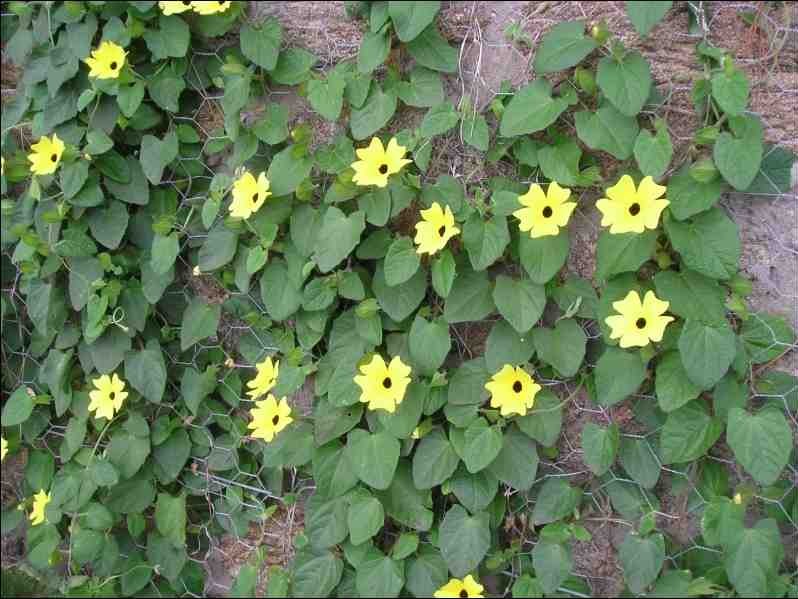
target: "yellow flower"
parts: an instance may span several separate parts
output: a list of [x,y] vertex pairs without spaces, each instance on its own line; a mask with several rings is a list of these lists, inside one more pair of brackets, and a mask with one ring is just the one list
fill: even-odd
[[542,187],[538,184],[531,185],[527,193],[519,197],[519,202],[525,207],[517,210],[512,214],[520,220],[519,229],[523,232],[529,232],[531,238],[559,235],[560,227],[566,226],[577,203],[567,201],[571,193],[569,189],[560,187],[556,182],[552,181],[548,187],[547,193],[544,193]]
[[64,142],[54,133],[51,138],[45,136],[40,138],[39,141],[31,146],[32,153],[28,154],[27,158],[31,163],[30,169],[33,174],[38,175],[48,175],[54,173],[58,167],[65,148]]
[[483,586],[476,582],[472,575],[468,575],[463,579],[452,579],[434,593],[434,598],[482,598]]
[[231,5],[231,1],[225,1],[221,2],[215,1],[195,1],[191,3],[194,11],[201,15],[210,15],[227,11]]
[[118,78],[125,63],[126,57],[126,53],[122,47],[113,42],[106,40],[101,43],[100,46],[92,51],[91,56],[83,60],[90,68],[89,77],[101,79],[113,79]]
[[128,394],[124,390],[125,384],[115,372],[111,378],[107,374],[94,379],[92,382],[96,389],[89,392],[89,395],[91,400],[88,409],[91,412],[96,412],[95,417],[100,418],[112,419],[115,413],[121,410],[122,405]]
[[398,404],[402,402],[407,387],[410,382],[411,368],[403,363],[399,356],[394,357],[388,365],[379,354],[375,354],[370,362],[360,367],[360,375],[354,376],[354,381],[361,389],[360,401],[368,404],[368,409],[373,410],[382,409],[390,413],[394,412]]
[[33,505],[29,518],[33,527],[46,521],[45,510],[51,499],[51,495],[43,490],[40,490],[33,498]]
[[267,443],[272,441],[276,435],[290,424],[294,420],[291,416],[291,409],[285,397],[278,402],[274,395],[269,394],[265,400],[255,402],[256,407],[252,409],[250,413],[252,420],[248,425],[248,429],[252,429],[251,437],[263,439]]
[[8,443],[6,439],[2,437],[0,437],[0,461],[2,461],[5,457],[8,451]]
[[650,176],[644,178],[637,189],[632,178],[628,175],[624,175],[615,186],[610,187],[606,191],[608,198],[601,198],[596,202],[596,206],[603,216],[601,223],[602,227],[610,227],[610,234],[641,233],[646,229],[656,229],[662,212],[670,203],[667,199],[658,199],[666,193],[667,188],[656,184]]
[[159,1],[159,7],[164,15],[168,15],[179,14],[187,11],[192,10],[192,1]]
[[252,390],[247,391],[247,395],[253,400],[266,394],[275,387],[279,372],[279,359],[273,362],[270,356],[260,363],[256,364],[257,376],[247,383],[247,387]]
[[505,364],[499,372],[493,375],[492,379],[484,387],[492,394],[490,406],[494,408],[499,408],[502,416],[517,414],[524,416],[534,405],[535,397],[541,388],[523,368]]
[[419,211],[423,220],[418,222],[415,226],[416,230],[415,242],[418,246],[416,252],[420,254],[428,253],[432,255],[443,249],[452,237],[460,233],[460,229],[456,227],[451,208],[447,205],[444,211],[437,202],[433,202],[429,209]]
[[247,219],[253,214],[258,211],[265,201],[271,194],[269,191],[270,184],[264,172],[261,172],[257,179],[249,172],[247,171],[233,183],[232,193],[233,199],[229,208],[232,217]]
[[404,158],[407,148],[398,144],[396,137],[390,140],[386,150],[379,138],[374,137],[367,148],[356,149],[358,160],[351,164],[355,172],[352,181],[358,185],[363,186],[374,185],[383,188],[387,185],[389,176],[399,172],[406,165],[412,161]]
[[741,505],[742,503],[742,497],[740,493],[739,492],[734,495],[733,500],[736,505]]
[[611,330],[611,339],[620,339],[620,348],[626,348],[635,346],[640,347],[648,345],[650,341],[661,342],[667,324],[675,319],[672,317],[663,315],[669,306],[669,302],[658,299],[653,291],[648,291],[641,304],[640,295],[633,290],[628,293],[624,299],[613,302],[613,309],[619,313],[608,317],[604,320]]

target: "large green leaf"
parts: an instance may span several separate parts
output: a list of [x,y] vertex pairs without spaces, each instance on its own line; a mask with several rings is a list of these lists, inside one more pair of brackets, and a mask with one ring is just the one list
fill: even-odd
[[581,489],[570,485],[565,479],[558,477],[550,477],[543,484],[538,494],[532,516],[535,526],[557,521],[570,516],[579,505],[582,494]]
[[546,296],[544,287],[526,279],[515,279],[502,274],[496,278],[493,294],[494,301],[499,312],[516,331],[522,334],[527,332],[535,325],[542,315],[546,304]]
[[166,539],[172,543],[172,545],[179,548],[185,546],[186,536],[186,523],[187,519],[186,508],[186,494],[182,493],[176,496],[169,495],[168,493],[159,493],[155,509],[155,523],[158,531]]
[[294,192],[301,183],[309,176],[313,163],[312,158],[308,155],[297,155],[298,147],[292,145],[285,148],[274,156],[267,171],[267,177],[270,183],[270,191],[275,196],[282,196]]
[[417,272],[420,264],[419,256],[411,239],[405,236],[400,236],[391,244],[385,257],[384,266],[385,283],[392,287],[405,283],[409,279]]
[[417,63],[426,68],[447,73],[453,73],[457,71],[459,54],[456,48],[451,47],[438,31],[436,26],[433,22],[419,35],[405,46]]
[[[655,121],[655,135],[645,129],[641,129],[635,141],[633,151],[635,159],[642,174],[658,179],[665,173],[673,155],[673,148],[666,122],[658,117]],[[671,184],[673,178],[670,178],[668,188],[668,198],[671,202],[671,209],[673,204]]]
[[409,332],[408,343],[412,366],[422,375],[431,376],[442,365],[451,348],[451,340],[448,324],[440,318],[430,322],[420,316],[416,316]]
[[498,455],[502,447],[502,433],[500,428],[490,425],[480,417],[469,425],[465,432],[463,452],[462,457],[467,469],[471,473],[479,472],[488,466]]
[[737,225],[719,208],[711,208],[688,221],[680,222],[665,216],[665,229],[675,250],[680,254],[685,265],[695,271],[715,279],[728,279],[738,271],[741,252],[741,244]]
[[629,531],[621,546],[619,552],[619,559],[623,568],[625,581],[633,594],[640,594],[656,579],[662,567],[665,557],[665,543],[663,535],[658,533],[643,538],[633,531]]
[[399,442],[392,436],[384,432],[372,434],[360,430],[350,433],[345,453],[346,457],[359,479],[373,488],[383,490],[389,487],[393,478],[398,462],[400,450]]
[[646,376],[646,368],[638,353],[628,352],[615,347],[607,347],[595,367],[596,400],[599,404],[606,407],[613,405],[625,399],[639,388]]
[[555,593],[570,574],[573,567],[571,552],[568,547],[559,543],[543,540],[536,544],[532,552],[533,565],[539,582],[544,593],[548,595]]
[[731,116],[738,116],[744,112],[748,104],[750,89],[750,84],[747,75],[741,70],[733,67],[720,69],[711,78],[712,96],[722,111]]
[[428,1],[388,1],[388,11],[398,38],[403,42],[409,42],[413,40],[428,26],[433,22],[440,8],[440,2],[427,0]]
[[363,213],[358,211],[346,216],[338,207],[330,206],[325,212],[318,235],[314,253],[314,259],[322,273],[329,272],[350,255],[360,240],[360,236],[365,227],[365,218]]
[[461,274],[457,277],[444,307],[444,318],[451,324],[460,322],[481,320],[491,313],[495,308],[492,296],[492,286],[486,272],[482,271],[476,272],[472,271]]
[[740,408],[733,408],[729,413],[727,440],[736,458],[749,474],[761,485],[771,485],[776,481],[787,464],[793,448],[793,438],[791,430],[783,414],[778,409],[766,408],[755,414],[750,414]]
[[582,429],[581,440],[585,463],[596,476],[602,476],[614,463],[619,446],[619,427],[614,422],[605,428],[589,421]]
[[642,37],[646,37],[653,27],[661,20],[671,7],[673,2],[669,0],[639,1],[625,1],[626,11],[628,16],[638,34]]
[[777,576],[778,569],[784,555],[784,547],[777,523],[772,518],[758,521],[754,527],[744,529],[730,541],[724,560],[725,569],[729,580],[741,597],[760,597],[767,596]]
[[605,104],[594,113],[587,111],[580,111],[575,114],[575,123],[578,136],[589,148],[607,152],[619,160],[625,160],[632,155],[639,130],[636,118],[624,115],[610,104]]
[[737,352],[736,339],[733,331],[727,323],[706,324],[696,320],[687,319],[679,338],[678,345],[683,366],[691,382],[703,389],[708,389],[714,386],[725,374],[735,357]]
[[359,545],[365,542],[379,532],[383,525],[384,521],[384,511],[382,505],[376,498],[369,496],[362,496],[353,500],[349,507],[347,520],[350,538],[352,544]]
[[221,314],[221,306],[217,304],[213,305],[205,303],[201,298],[196,297],[188,305],[183,315],[180,334],[181,346],[181,351],[184,351],[199,341],[211,336],[215,337]]
[[624,437],[621,441],[619,459],[624,469],[634,481],[646,489],[654,488],[660,477],[660,464],[647,440],[638,438]]
[[738,191],[745,191],[754,181],[758,175],[764,150],[763,141],[763,128],[761,122],[755,117],[739,116],[730,118],[730,125],[734,134],[722,132],[714,143],[713,154],[714,162],[724,179]]
[[164,170],[178,155],[178,138],[175,130],[171,130],[161,140],[151,135],[144,135],[141,142],[140,157],[141,166],[146,177],[154,185],[160,184]]
[[241,50],[245,57],[257,65],[267,70],[272,70],[276,67],[282,39],[282,27],[277,20],[270,18],[256,26],[247,23],[243,24],[239,33]]
[[160,345],[154,340],[150,340],[144,350],[128,352],[125,358],[125,379],[140,393],[149,401],[155,403],[160,403],[166,387],[167,373]]
[[540,284],[546,283],[554,277],[566,262],[570,246],[568,230],[561,230],[557,236],[547,236],[534,239],[522,233],[519,239],[519,253],[522,266],[533,282]]
[[597,247],[596,275],[599,280],[605,280],[619,273],[637,271],[643,263],[651,259],[656,246],[657,230],[648,230],[640,234],[633,233],[619,234],[611,234],[607,231],[602,231],[599,236]]
[[696,460],[705,455],[711,446],[716,442],[723,430],[723,423],[719,418],[711,416],[701,400],[694,400],[669,414],[661,431],[660,436],[661,459],[664,464],[682,463]]
[[576,65],[596,48],[597,44],[592,37],[585,36],[585,23],[581,21],[569,21],[554,25],[543,37],[536,50],[534,62],[535,73],[544,74],[569,68]]
[[416,450],[413,459],[413,481],[418,489],[431,489],[449,479],[455,471],[460,460],[458,456],[442,429],[435,429],[423,437]]
[[378,552],[370,554],[357,568],[355,584],[359,597],[398,597],[401,590],[404,585],[403,562],[399,562]]
[[534,329],[533,336],[537,354],[542,361],[550,365],[564,377],[572,377],[579,369],[584,358],[587,340],[586,335],[575,319],[568,318],[558,321],[552,329],[541,327]]
[[517,427],[512,426],[505,430],[502,439],[502,446],[500,452],[487,469],[500,480],[506,484],[520,491],[526,491],[532,486],[535,480],[539,461],[535,442],[526,435],[519,431]]
[[280,259],[273,259],[266,265],[260,280],[260,286],[261,298],[271,319],[279,321],[285,320],[299,310],[303,297],[299,284],[292,279],[289,269],[284,260]]
[[488,513],[482,512],[470,516],[466,510],[459,505],[454,505],[447,512],[440,526],[439,533],[439,543],[442,555],[449,569],[455,577],[463,577],[470,572],[475,571],[490,547],[490,529],[489,525],[490,517]]
[[369,137],[385,126],[390,120],[395,112],[397,103],[397,95],[392,92],[384,92],[378,85],[374,84],[368,98],[361,108],[352,110],[350,122],[352,137],[356,140],[363,140]]
[[301,597],[316,597],[320,598],[329,597],[339,583],[343,572],[343,561],[331,551],[324,551],[316,554],[297,556],[291,578],[291,590],[292,596]]
[[657,400],[660,407],[664,412],[671,412],[699,396],[702,389],[690,381],[678,352],[669,350],[661,359],[657,366],[655,379]]
[[474,215],[465,223],[462,238],[472,266],[475,271],[480,271],[485,269],[501,258],[510,240],[506,218],[501,216],[495,216],[485,221],[480,215]]
[[637,51],[629,51],[621,56],[606,56],[600,60],[597,73],[597,82],[600,89],[611,103],[623,114],[629,116],[635,116],[640,112],[649,96],[652,81],[649,64],[643,56]]
[[427,287],[427,274],[423,268],[418,270],[408,281],[397,287],[389,287],[385,280],[384,267],[379,263],[372,283],[374,293],[382,310],[392,319],[399,322],[410,316],[421,303],[426,295]]
[[568,106],[567,101],[561,98],[553,98],[551,94],[551,86],[545,79],[537,79],[516,92],[503,112],[500,124],[499,134],[504,137],[509,137],[523,135],[540,131],[554,123],[560,115]]
[[722,324],[725,320],[724,290],[716,281],[694,271],[683,268],[679,273],[672,271],[663,271],[654,276],[657,297],[670,303],[668,311],[685,319],[692,319],[707,323],[715,323]]

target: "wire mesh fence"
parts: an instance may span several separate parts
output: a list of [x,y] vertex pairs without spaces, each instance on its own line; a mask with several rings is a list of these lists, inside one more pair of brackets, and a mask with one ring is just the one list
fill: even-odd
[[[227,291],[207,275],[195,274],[187,258],[208,234],[191,219],[201,210],[214,175],[230,170],[223,153],[209,151],[231,143],[224,133],[221,91],[205,83],[208,62],[223,63],[223,49],[193,51],[186,78],[194,97],[191,114],[171,116],[174,125],[187,124],[199,133],[199,142],[179,160],[188,167],[174,170],[172,179],[162,184],[175,191],[179,204],[176,228],[184,236],[175,281],[167,290],[162,304],[186,302],[197,293],[224,306],[225,316],[217,336],[181,353],[172,343],[162,346],[171,372],[216,366],[217,395],[198,419],[179,412],[167,401],[160,405],[158,415],[179,415],[200,455],[193,455],[177,479],[190,498],[189,558],[203,572],[204,584],[192,578],[182,581],[187,595],[229,594],[238,568],[255,554],[267,565],[288,563],[303,528],[303,504],[315,487],[303,470],[273,468],[259,459],[260,448],[235,426],[254,403],[242,392],[242,382],[260,359],[278,351],[258,289]],[[586,500],[579,516],[593,538],[572,543],[576,576],[585,583],[582,587],[566,585],[560,591],[573,596],[620,593],[622,577],[616,550],[618,536],[635,527],[641,517],[651,516],[668,537],[667,558],[674,568],[720,551],[701,543],[700,517],[709,500],[694,463],[683,468],[663,464],[658,440],[662,424],[649,416],[657,398],[652,394],[640,394],[618,406],[603,408],[591,400],[581,381],[543,380],[560,399],[561,432],[553,450],[543,453],[534,490],[550,478],[562,478],[583,485]],[[798,109],[795,51],[798,33],[793,12],[784,18],[756,3],[687,2],[696,22],[694,33],[677,29],[668,32],[678,45],[704,39],[720,47],[736,41],[723,36],[729,23],[747,14],[768,35],[752,56],[739,46],[735,57],[753,77],[756,114],[764,121],[767,141],[798,148],[794,125],[770,124],[770,106],[777,105],[794,115]],[[475,97],[483,55],[505,46],[528,64],[541,33],[555,23],[575,17],[595,21],[606,19],[611,32],[628,32],[621,3],[559,2],[542,11],[519,5],[513,15],[532,41],[525,49],[510,41],[486,40],[478,12],[489,2],[460,2],[467,17],[461,27],[461,59],[477,45],[476,58],[469,67],[461,61],[460,94]],[[43,361],[19,286],[21,276],[7,247],[2,256],[2,290],[7,303],[2,322],[2,384],[7,390],[23,386],[43,394],[37,375]],[[619,459],[603,477],[595,477],[582,459],[581,430],[587,422],[620,426],[622,442],[641,443],[660,472],[648,489],[628,473]],[[503,588],[506,595],[538,540],[538,530],[528,522],[536,496],[505,490],[504,534],[518,542],[518,551],[497,569],[508,576]],[[649,116],[665,116],[676,148],[676,168],[695,130],[689,81],[673,72],[671,78],[660,77],[661,104]],[[428,175],[447,173],[469,186],[484,186],[491,176],[509,173],[502,164],[472,169],[462,157],[475,153],[464,144],[458,131],[436,142],[441,162]],[[782,485],[749,498],[759,511],[778,512],[786,542],[796,543],[798,527],[788,506],[795,501],[798,469],[790,463]],[[777,263],[797,276],[798,256],[794,229],[763,219],[769,263]],[[575,235],[591,254],[600,227],[592,203],[598,188],[583,192]],[[752,384],[752,402],[778,401],[796,430],[798,423],[795,408],[798,387],[783,387],[771,392],[759,390]],[[479,341],[492,323],[485,321],[477,331],[455,326],[452,331],[460,360],[480,354]],[[62,420],[47,422],[33,446],[51,452],[56,460],[66,426]],[[709,461],[719,464],[736,485],[749,482],[721,442],[709,452]],[[791,310],[790,321],[798,321],[796,287],[772,285],[766,291]],[[796,193],[756,194],[773,197],[764,210],[795,214]],[[796,344],[784,344],[768,322],[752,314],[772,336],[772,343],[763,347],[781,356],[795,351]],[[733,217],[748,209],[744,193],[724,199],[724,206]],[[21,499],[19,481],[3,477],[3,492]],[[310,389],[303,389],[294,398],[309,419]],[[589,341],[600,338],[596,322],[585,320],[582,324]],[[154,316],[163,327],[179,327],[161,307]],[[178,377],[169,377],[169,394],[181,394]],[[577,273],[593,272],[592,266],[568,263]],[[766,371],[758,366],[750,374],[753,382]],[[777,367],[795,368],[788,355]],[[595,366],[588,351],[588,370]],[[578,261],[586,254],[574,249]],[[266,546],[265,556],[255,553]]]

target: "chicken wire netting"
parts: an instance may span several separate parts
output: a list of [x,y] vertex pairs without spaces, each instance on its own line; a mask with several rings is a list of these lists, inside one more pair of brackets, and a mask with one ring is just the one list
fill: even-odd
[[[200,142],[179,161],[193,163],[192,175],[177,175],[163,184],[174,189],[179,199],[177,230],[184,234],[175,280],[165,295],[165,303],[184,304],[198,293],[211,302],[225,304],[219,334],[182,353],[167,344],[163,346],[169,372],[217,366],[217,393],[236,397],[236,406],[218,400],[202,419],[183,419],[193,443],[207,447],[207,455],[190,459],[178,480],[189,496],[189,558],[198,567],[182,582],[188,595],[228,594],[241,565],[254,559],[263,584],[268,565],[286,565],[303,539],[303,502],[314,490],[314,481],[292,467],[284,472],[253,460],[239,460],[239,449],[230,435],[217,433],[231,428],[232,417],[248,411],[252,403],[243,393],[240,384],[254,373],[254,363],[278,350],[256,283],[247,293],[225,289],[210,275],[197,274],[186,259],[205,239],[204,229],[188,224],[205,202],[210,183],[216,173],[232,174],[224,154],[207,150],[225,145],[221,89],[196,84],[209,61],[223,62],[223,49],[192,52],[186,79],[195,97],[191,114],[170,115],[174,124],[188,124],[199,133]],[[579,516],[592,538],[573,542],[574,573],[583,586],[568,583],[559,591],[574,596],[618,593],[623,586],[616,548],[627,531],[635,529],[642,517],[652,518],[667,537],[667,559],[674,569],[720,550],[701,544],[700,515],[710,498],[696,463],[679,468],[661,463],[658,438],[662,424],[649,416],[657,401],[653,394],[639,394],[620,405],[604,409],[591,400],[581,381],[543,380],[560,397],[561,432],[551,451],[542,451],[538,478],[530,494],[505,489],[506,509],[502,534],[519,547],[515,557],[497,570],[508,575],[503,588],[508,592],[536,543],[537,533],[529,517],[541,482],[558,477],[583,486],[586,499]],[[667,33],[677,44],[704,39],[719,46],[737,44],[735,60],[751,75],[754,112],[763,120],[767,141],[798,148],[794,119],[787,126],[774,122],[773,105],[794,115],[798,106],[795,12],[764,8],[764,3],[690,3],[678,24],[692,26]],[[442,29],[451,28],[461,48],[460,74],[451,89],[475,97],[481,84],[498,95],[480,71],[483,56],[501,46],[529,63],[540,35],[551,25],[569,19],[606,20],[610,29],[634,46],[621,3],[553,2],[544,10],[518,1],[508,19],[529,35],[528,44],[486,39],[480,17],[485,2],[453,2],[448,9],[461,11],[467,18],[447,25],[444,6]],[[34,334],[19,287],[21,274],[12,262],[13,247],[3,248],[2,287],[4,302],[1,343],[4,393],[22,385],[42,394],[37,373],[45,357],[30,344]],[[620,426],[622,442],[647,450],[660,475],[645,487],[627,473],[620,458],[603,477],[594,477],[582,458],[580,432],[587,422]],[[682,74],[657,72],[657,61],[651,60],[663,102],[649,116],[665,117],[674,143],[674,171],[685,159],[688,144],[698,123],[690,100],[691,80]],[[448,173],[473,189],[486,185],[490,176],[513,174],[509,166],[500,162],[489,165],[454,132],[436,140],[429,177]],[[798,529],[789,507],[795,499],[798,470],[790,463],[779,485],[751,496],[759,510],[780,516],[785,543],[795,545]],[[569,270],[578,274],[593,273],[590,255],[600,227],[592,202],[601,191],[597,188],[582,193]],[[798,249],[795,228],[781,227],[762,217],[770,261],[794,274],[798,271]],[[451,327],[457,357],[464,359],[480,354],[491,321]],[[779,402],[795,430],[797,386],[751,386],[752,403]],[[767,321],[752,313],[770,334],[779,359],[751,369],[751,381],[761,379],[772,366],[795,373],[794,345],[784,344]],[[721,467],[734,485],[750,482],[722,441],[710,450],[708,461]],[[58,457],[66,422],[61,419],[48,422],[34,444]],[[768,295],[782,301],[791,322],[796,322],[798,289],[758,280]],[[775,181],[768,202],[763,210],[795,216],[796,193],[781,193]],[[742,17],[748,28],[759,28],[755,41],[726,39],[728,23]],[[295,409],[311,419],[312,378],[291,399]],[[20,477],[5,476],[8,465],[4,462],[3,499],[22,501]],[[737,193],[725,198],[722,205],[735,218],[755,199]],[[156,307],[158,323],[174,330],[177,325],[166,311]],[[22,560],[24,552],[7,551],[4,543],[4,567]],[[597,322],[582,321],[589,340],[599,339]],[[23,123],[14,128],[23,148],[31,143]],[[263,89],[265,102],[290,92]],[[181,392],[177,377],[170,377],[168,390],[175,396]],[[159,415],[177,412],[167,401],[159,406]],[[596,365],[589,349],[586,362],[589,369]],[[3,88],[5,100],[14,90]]]

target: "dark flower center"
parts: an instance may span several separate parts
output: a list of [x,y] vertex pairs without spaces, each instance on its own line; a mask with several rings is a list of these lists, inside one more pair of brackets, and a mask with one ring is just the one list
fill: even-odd
[[386,164],[381,164],[378,170],[380,174],[386,174],[388,171],[388,165]]
[[275,415],[272,419],[272,423],[273,425],[277,425],[279,421],[279,415]]
[[460,591],[459,596],[461,598],[467,598],[469,597],[468,592],[464,589]]
[[259,193],[255,192],[252,197],[252,201],[255,202],[256,202],[258,198],[258,194]]
[[392,387],[392,382],[390,377],[386,377],[383,381],[382,384],[384,388],[389,389]]
[[553,212],[552,208],[549,206],[547,206],[543,209],[542,214],[544,218],[549,218],[552,216]]
[[639,203],[634,202],[629,208],[629,213],[633,216],[635,216],[640,213],[641,208],[639,204]]
[[117,62],[116,61],[112,61],[110,65],[111,70],[116,70],[117,66]]
[[115,398],[115,392],[113,391],[111,391],[108,396],[109,398],[109,400],[113,401]]
[[56,162],[58,161],[58,157],[57,154],[52,154],[50,158],[52,162]]
[[520,381],[516,381],[513,385],[512,389],[515,393],[519,393],[522,391],[523,387],[522,383]]
[[445,226],[441,226],[440,228],[439,226],[438,232],[439,236],[443,237],[445,234],[446,229]]
[[638,318],[635,324],[638,329],[642,329],[645,328],[646,324],[646,319],[644,318]]
[[190,1],[183,0],[182,4],[186,6],[189,6],[193,3],[189,0]]

